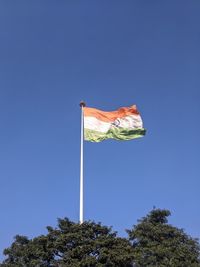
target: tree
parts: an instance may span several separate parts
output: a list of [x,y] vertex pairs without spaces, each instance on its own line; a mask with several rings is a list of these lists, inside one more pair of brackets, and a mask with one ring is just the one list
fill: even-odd
[[26,237],[16,236],[14,242],[9,249],[5,249],[4,254],[8,257],[0,266],[5,267],[75,267],[95,267],[93,266],[102,267],[125,267],[123,266],[131,267],[133,258],[132,248],[129,241],[124,238],[117,237],[116,232],[113,232],[111,228],[103,226],[99,223],[90,222],[86,222],[80,225],[65,218],[65,219],[58,219],[58,228],[54,229],[51,227],[47,226],[48,234],[45,236],[40,236],[29,241]]
[[132,230],[127,230],[134,252],[134,260],[135,266],[140,267],[168,267],[195,267],[200,266],[199,258],[200,248],[198,243],[196,239],[193,239],[185,233],[182,229],[178,229],[168,224],[167,218],[170,214],[170,211],[157,209],[151,211],[147,216],[138,221],[138,224],[134,226]]
[[128,238],[121,238],[110,228],[99,223],[91,222],[85,222],[81,225],[73,222],[68,219],[58,219],[58,226],[55,228],[47,226],[48,233],[32,239],[22,236],[17,235],[14,241],[10,247],[4,250],[6,258],[0,266],[1,267],[200,267],[199,257],[200,253],[200,249],[199,244],[196,239],[193,239],[182,230],[168,224],[167,218],[171,213],[167,210],[154,209],[145,217],[138,221],[138,224],[134,226],[132,230],[127,230],[128,234]]

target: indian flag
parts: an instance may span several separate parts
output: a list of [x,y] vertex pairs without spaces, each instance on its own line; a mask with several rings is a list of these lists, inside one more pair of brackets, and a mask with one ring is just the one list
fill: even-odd
[[100,110],[95,108],[83,107],[84,121],[84,139],[88,141],[99,142],[109,138],[112,138],[118,140],[130,140],[136,138],[141,137],[145,135],[145,130],[143,127],[143,123],[140,115],[135,105],[131,105],[133,106],[119,108],[118,110],[109,112]]

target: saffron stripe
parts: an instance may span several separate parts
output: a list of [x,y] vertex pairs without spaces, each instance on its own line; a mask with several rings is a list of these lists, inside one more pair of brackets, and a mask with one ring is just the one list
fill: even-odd
[[95,117],[100,120],[106,122],[112,122],[116,120],[117,118],[121,118],[130,115],[139,115],[139,113],[137,110],[137,109],[136,105],[133,105],[129,107],[123,107],[115,111],[112,111],[108,112],[93,108],[85,107],[84,108],[84,116],[87,117]]

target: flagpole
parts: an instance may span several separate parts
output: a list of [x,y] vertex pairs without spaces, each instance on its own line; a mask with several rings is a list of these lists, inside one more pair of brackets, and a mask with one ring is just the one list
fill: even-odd
[[83,174],[83,139],[84,123],[84,119],[83,108],[87,105],[82,101],[80,102],[81,112],[81,134],[80,151],[80,208],[79,221],[81,225],[83,222],[83,210],[84,212],[83,205]]

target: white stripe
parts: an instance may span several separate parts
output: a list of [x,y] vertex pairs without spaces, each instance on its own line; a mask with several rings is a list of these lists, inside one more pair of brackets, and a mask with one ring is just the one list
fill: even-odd
[[85,116],[84,119],[84,128],[87,129],[93,130],[105,133],[112,127],[128,128],[131,129],[143,128],[143,124],[140,115],[131,115],[127,116],[124,116],[126,117],[116,119],[114,122],[105,122],[100,120],[95,117]]
[[84,128],[87,129],[93,130],[105,133],[110,129],[111,125],[111,123],[109,122],[104,122],[100,120],[95,117],[93,117],[85,116],[84,119]]
[[130,115],[119,119],[117,119],[119,123],[118,127],[127,128],[132,128],[130,129],[135,128],[133,129],[138,128],[143,128],[143,125],[142,120],[140,116],[141,115]]

